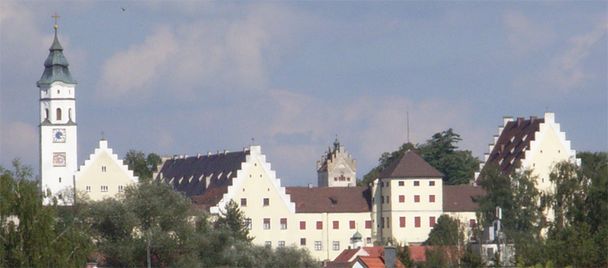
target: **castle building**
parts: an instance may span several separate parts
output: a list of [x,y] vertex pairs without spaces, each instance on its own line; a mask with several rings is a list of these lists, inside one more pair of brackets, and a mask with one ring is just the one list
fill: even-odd
[[108,147],[108,141],[104,139],[100,139],[99,145],[79,169],[75,175],[75,187],[78,191],[87,195],[90,200],[95,201],[99,201],[105,198],[112,198],[124,191],[127,186],[138,183],[138,177],[134,175],[118,156],[114,154],[112,149]]
[[[472,203],[472,196],[457,197],[445,197],[441,180],[442,175],[413,152],[409,152],[379,178],[373,187],[366,186],[338,187],[284,187],[259,146],[251,146],[239,151],[201,155],[164,158],[153,178],[169,184],[176,190],[191,198],[195,206],[214,214],[219,214],[231,200],[237,203],[245,215],[248,228],[255,244],[281,247],[293,245],[308,249],[312,256],[320,260],[332,260],[345,249],[370,246],[377,241],[390,240],[408,243],[420,243],[427,239],[433,219],[443,214],[444,200],[460,200],[467,204]],[[452,204],[450,213],[458,213],[463,204]],[[460,195],[461,191],[446,191],[451,195]],[[403,217],[407,223],[401,226]],[[467,195],[475,191],[464,191]],[[379,202],[383,197],[386,203]],[[381,187],[378,183],[387,183]]]
[[[485,169],[492,166],[496,167],[505,174],[530,170],[532,177],[536,179],[536,186],[541,192],[550,193],[554,191],[555,185],[550,180],[550,174],[557,163],[566,161],[580,165],[580,159],[576,159],[576,152],[571,147],[571,142],[567,140],[565,132],[561,131],[560,124],[555,122],[555,114],[547,111],[543,118],[533,117],[526,119],[521,117],[516,119],[509,117],[503,117],[503,125],[499,127],[498,132],[493,141],[489,146],[489,153],[485,153],[484,160],[480,165],[480,172],[475,174],[476,182]],[[548,220],[553,220],[553,214],[547,214]]]
[[356,162],[346,150],[344,146],[340,144],[337,137],[332,148],[328,148],[328,151],[323,155],[321,160],[317,162],[318,186],[321,187],[351,187],[356,186]]
[[57,198],[60,205],[69,205],[72,201],[72,194],[74,182],[74,173],[77,168],[77,136],[75,87],[77,83],[70,74],[68,61],[63,54],[63,49],[57,37],[58,25],[54,24],[55,33],[53,42],[49,50],[50,52],[44,64],[45,69],[41,77],[36,83],[40,91],[40,123],[39,127],[40,141],[40,173],[42,192],[51,194],[44,199],[44,204],[51,204],[53,196]]

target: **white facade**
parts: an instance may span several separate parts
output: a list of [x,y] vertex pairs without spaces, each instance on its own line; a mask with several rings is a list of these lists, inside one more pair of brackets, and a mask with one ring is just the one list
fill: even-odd
[[318,184],[319,187],[351,187],[356,186],[356,162],[346,150],[344,146],[339,143],[337,139],[334,143],[334,149],[330,148],[322,158],[321,160],[317,162]]
[[84,163],[76,173],[75,178],[75,184],[77,192],[86,194],[91,201],[99,201],[108,198],[112,198],[124,191],[127,186],[138,183],[138,179],[128,167],[108,146],[108,141],[103,139],[99,141],[99,147],[95,149],[94,153]]
[[[74,173],[77,169],[77,133],[75,99],[75,85],[56,81],[49,85],[39,85],[40,89],[40,158],[41,184],[43,192],[49,190],[52,196],[62,195],[71,195],[74,184]],[[61,196],[68,199],[65,204],[69,204],[70,196]],[[50,199],[45,199],[46,204],[50,203]]]
[[385,178],[374,181],[374,196],[377,234],[378,241],[386,241],[393,240],[393,243],[405,244],[416,243],[421,243],[425,241],[437,220],[443,213],[442,178]]

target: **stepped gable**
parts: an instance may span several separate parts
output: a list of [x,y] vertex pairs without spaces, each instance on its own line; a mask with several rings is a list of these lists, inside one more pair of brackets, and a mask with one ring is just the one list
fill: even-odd
[[510,173],[520,166],[521,160],[525,158],[525,151],[530,148],[530,142],[535,139],[535,133],[540,129],[540,124],[544,122],[544,118],[530,117],[530,119],[525,119],[521,117],[509,122],[505,126],[492,149],[488,158],[484,166],[497,166],[503,173]]
[[367,187],[287,187],[285,192],[291,196],[291,201],[296,204],[296,213],[320,213],[327,212],[331,213],[350,212],[371,212],[371,190]]
[[477,198],[486,194],[485,190],[481,187],[470,185],[443,185],[443,212],[474,212],[479,208],[479,204],[475,202]]
[[215,205],[226,191],[228,186],[232,184],[232,180],[237,176],[237,171],[241,168],[241,164],[246,161],[246,157],[249,153],[248,149],[242,151],[221,153],[209,155],[202,155],[187,157],[176,157],[168,159],[163,162],[155,179],[173,186],[175,190],[183,193],[187,196],[192,198],[198,205],[207,204],[211,206]]
[[442,178],[444,175],[436,169],[429,164],[417,154],[409,149],[399,160],[393,162],[385,169],[381,172],[379,178]]

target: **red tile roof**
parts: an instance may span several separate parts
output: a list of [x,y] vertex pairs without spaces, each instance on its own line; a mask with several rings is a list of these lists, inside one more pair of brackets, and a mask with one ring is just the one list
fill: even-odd
[[478,197],[486,194],[485,190],[480,187],[469,185],[443,185],[443,211],[448,212],[473,212],[477,210],[479,206],[475,201]]
[[529,149],[530,141],[535,140],[535,134],[540,128],[540,123],[544,123],[544,118],[530,117],[530,119],[525,119],[521,117],[513,121],[508,122],[504,127],[484,166],[484,168],[488,166],[498,166],[503,173],[510,173],[520,166],[522,160],[525,156],[525,151]]
[[286,191],[291,197],[291,201],[296,203],[296,213],[307,213],[330,212],[336,213],[345,212],[371,212],[371,190],[367,187],[316,187],[312,188],[306,187],[287,187]]
[[412,151],[407,151],[401,158],[396,161],[392,162],[389,166],[382,171],[379,178],[418,178],[422,177],[427,178],[442,178],[443,174],[429,164],[423,159],[419,155]]
[[417,262],[426,262],[426,250],[429,246],[414,245],[410,245],[409,247],[408,245],[409,256],[412,261]]
[[[352,267],[354,263],[358,261],[366,267],[384,267],[384,260],[383,256],[384,252],[384,246],[374,246],[372,247],[364,247],[356,249],[347,249],[342,252],[335,260],[327,263],[327,268],[333,268]],[[397,258],[394,266],[397,268],[406,268]]]
[[374,256],[358,256],[355,262],[358,262],[367,268],[383,268],[385,267],[383,258],[382,257]]

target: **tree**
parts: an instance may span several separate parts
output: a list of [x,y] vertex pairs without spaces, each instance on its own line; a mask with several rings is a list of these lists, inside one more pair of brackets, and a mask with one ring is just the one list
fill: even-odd
[[108,265],[117,266],[143,266],[149,264],[156,266],[174,265],[188,259],[196,259],[196,250],[198,243],[205,236],[197,231],[203,232],[209,230],[196,222],[206,219],[191,209],[191,201],[165,184],[152,182],[129,186],[125,189],[124,196],[117,200],[106,200],[92,205],[89,214],[89,219],[95,232],[95,239],[101,254],[107,257]]
[[156,170],[157,165],[161,163],[161,158],[157,154],[151,153],[146,156],[142,151],[130,150],[126,154],[124,162],[128,165],[129,169],[133,170],[135,175],[139,177],[140,181],[147,181],[151,179],[153,174]]
[[459,222],[449,216],[444,214],[439,217],[435,225],[429,234],[428,238],[425,242],[426,245],[441,246],[458,246],[463,244],[464,238],[464,233],[461,231]]
[[234,239],[244,241],[250,241],[253,239],[249,235],[249,230],[247,225],[246,225],[244,213],[240,210],[236,202],[230,200],[226,205],[224,209],[218,218],[215,222],[215,228],[217,229],[226,230]]
[[0,267],[73,267],[82,266],[87,262],[87,257],[92,250],[92,243],[89,238],[86,226],[78,216],[71,210],[60,211],[56,205],[42,206],[43,196],[36,181],[31,180],[31,168],[22,165],[16,159],[13,163],[13,171],[0,167],[0,238],[2,245],[0,252]]
[[457,150],[457,143],[462,140],[451,128],[442,132],[434,134],[431,139],[424,144],[418,146],[421,157],[431,165],[444,174],[444,182],[449,185],[462,184],[468,183],[473,177],[479,165],[479,161],[472,155],[471,151],[465,150]]
[[446,184],[464,184],[469,182],[473,177],[479,165],[479,160],[472,156],[471,152],[467,150],[458,150],[457,143],[461,140],[460,136],[451,129],[434,134],[431,139],[427,140],[424,144],[415,145],[410,143],[406,143],[400,146],[398,150],[389,153],[387,152],[383,153],[378,161],[378,165],[365,175],[358,185],[367,185],[379,176],[382,170],[401,157],[407,150],[414,150],[426,161],[445,175],[443,179]]

